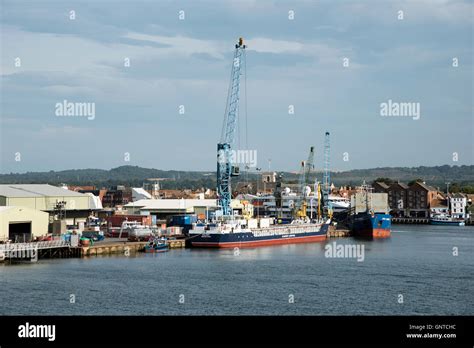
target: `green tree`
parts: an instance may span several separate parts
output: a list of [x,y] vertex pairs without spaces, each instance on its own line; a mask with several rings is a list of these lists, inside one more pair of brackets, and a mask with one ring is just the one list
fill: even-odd
[[423,183],[424,181],[424,180],[420,178],[416,178],[418,179],[412,180],[408,183],[408,186],[410,186],[418,182]]
[[380,177],[376,179],[372,182],[374,183],[377,182],[382,182],[388,185],[392,184],[394,182],[393,180],[389,178]]

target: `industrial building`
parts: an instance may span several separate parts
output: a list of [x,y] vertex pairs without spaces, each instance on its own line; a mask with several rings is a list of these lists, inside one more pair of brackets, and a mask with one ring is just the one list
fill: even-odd
[[24,207],[10,206],[0,206],[0,243],[9,240],[21,242],[24,241],[29,241],[35,237],[44,235],[48,232],[49,214],[46,212]]
[[61,215],[61,218],[65,220],[67,225],[74,225],[80,222],[85,222],[92,210],[99,209],[91,203],[93,200],[89,195],[46,184],[4,184],[0,186],[0,206],[15,207],[23,207],[46,212],[52,217],[56,215]]
[[123,207],[127,210],[129,214],[150,215],[156,215],[157,219],[164,219],[168,216],[182,214],[195,214],[197,215],[206,214],[206,211],[215,211],[217,207],[215,199],[143,199],[128,204]]
[[[218,210],[216,199],[143,199],[128,204],[123,207],[125,208],[129,214],[146,215],[152,215],[155,219],[160,220],[165,219],[169,216],[173,215],[190,214],[195,214],[199,219],[203,219],[210,214]],[[232,200],[231,207],[234,211],[241,213],[243,208],[243,205],[240,200]]]

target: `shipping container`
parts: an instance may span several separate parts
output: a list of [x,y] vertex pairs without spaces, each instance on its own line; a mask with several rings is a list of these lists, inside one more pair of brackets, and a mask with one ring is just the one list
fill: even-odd
[[179,226],[190,225],[193,223],[197,222],[197,216],[195,215],[174,215],[169,218],[169,223],[167,223],[171,226]]
[[176,226],[171,226],[161,230],[161,234],[165,236],[172,236],[181,235],[182,233],[182,227]]

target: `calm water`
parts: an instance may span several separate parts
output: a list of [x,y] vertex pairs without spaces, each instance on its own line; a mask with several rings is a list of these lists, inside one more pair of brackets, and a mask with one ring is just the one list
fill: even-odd
[[[320,243],[244,249],[236,257],[233,250],[176,250],[156,255],[139,254],[135,257],[112,256],[83,259],[41,260],[36,264],[0,265],[0,314],[40,314],[92,315],[96,314],[127,315],[248,314],[281,315],[348,315],[380,314],[384,315],[435,314],[474,315],[474,227],[455,227],[395,225],[390,240],[374,241],[356,241],[351,238],[339,238]],[[365,260],[326,258],[324,245],[335,241],[339,243],[360,243],[365,245]],[[70,304],[70,293],[76,296],[76,304]],[[459,256],[453,256],[453,247],[458,247]],[[403,304],[398,303],[398,295],[403,294]],[[294,303],[289,303],[290,294],[294,295]],[[184,304],[179,303],[180,295],[184,295]]]

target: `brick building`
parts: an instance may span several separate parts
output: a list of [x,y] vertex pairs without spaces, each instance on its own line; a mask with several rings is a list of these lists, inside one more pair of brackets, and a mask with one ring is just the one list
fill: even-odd
[[102,203],[104,207],[114,207],[118,205],[123,205],[127,204],[132,201],[132,192],[131,188],[127,188],[121,185],[117,185],[119,186],[114,186],[107,190],[105,194],[102,199]]
[[389,185],[382,182],[377,182],[373,184],[374,192],[384,192],[388,194],[388,200],[390,208],[390,213],[395,217],[409,217],[428,218],[430,215],[430,207],[432,202],[435,202],[438,197],[438,193],[436,189],[421,182],[416,182],[409,186],[403,183],[393,183]]

